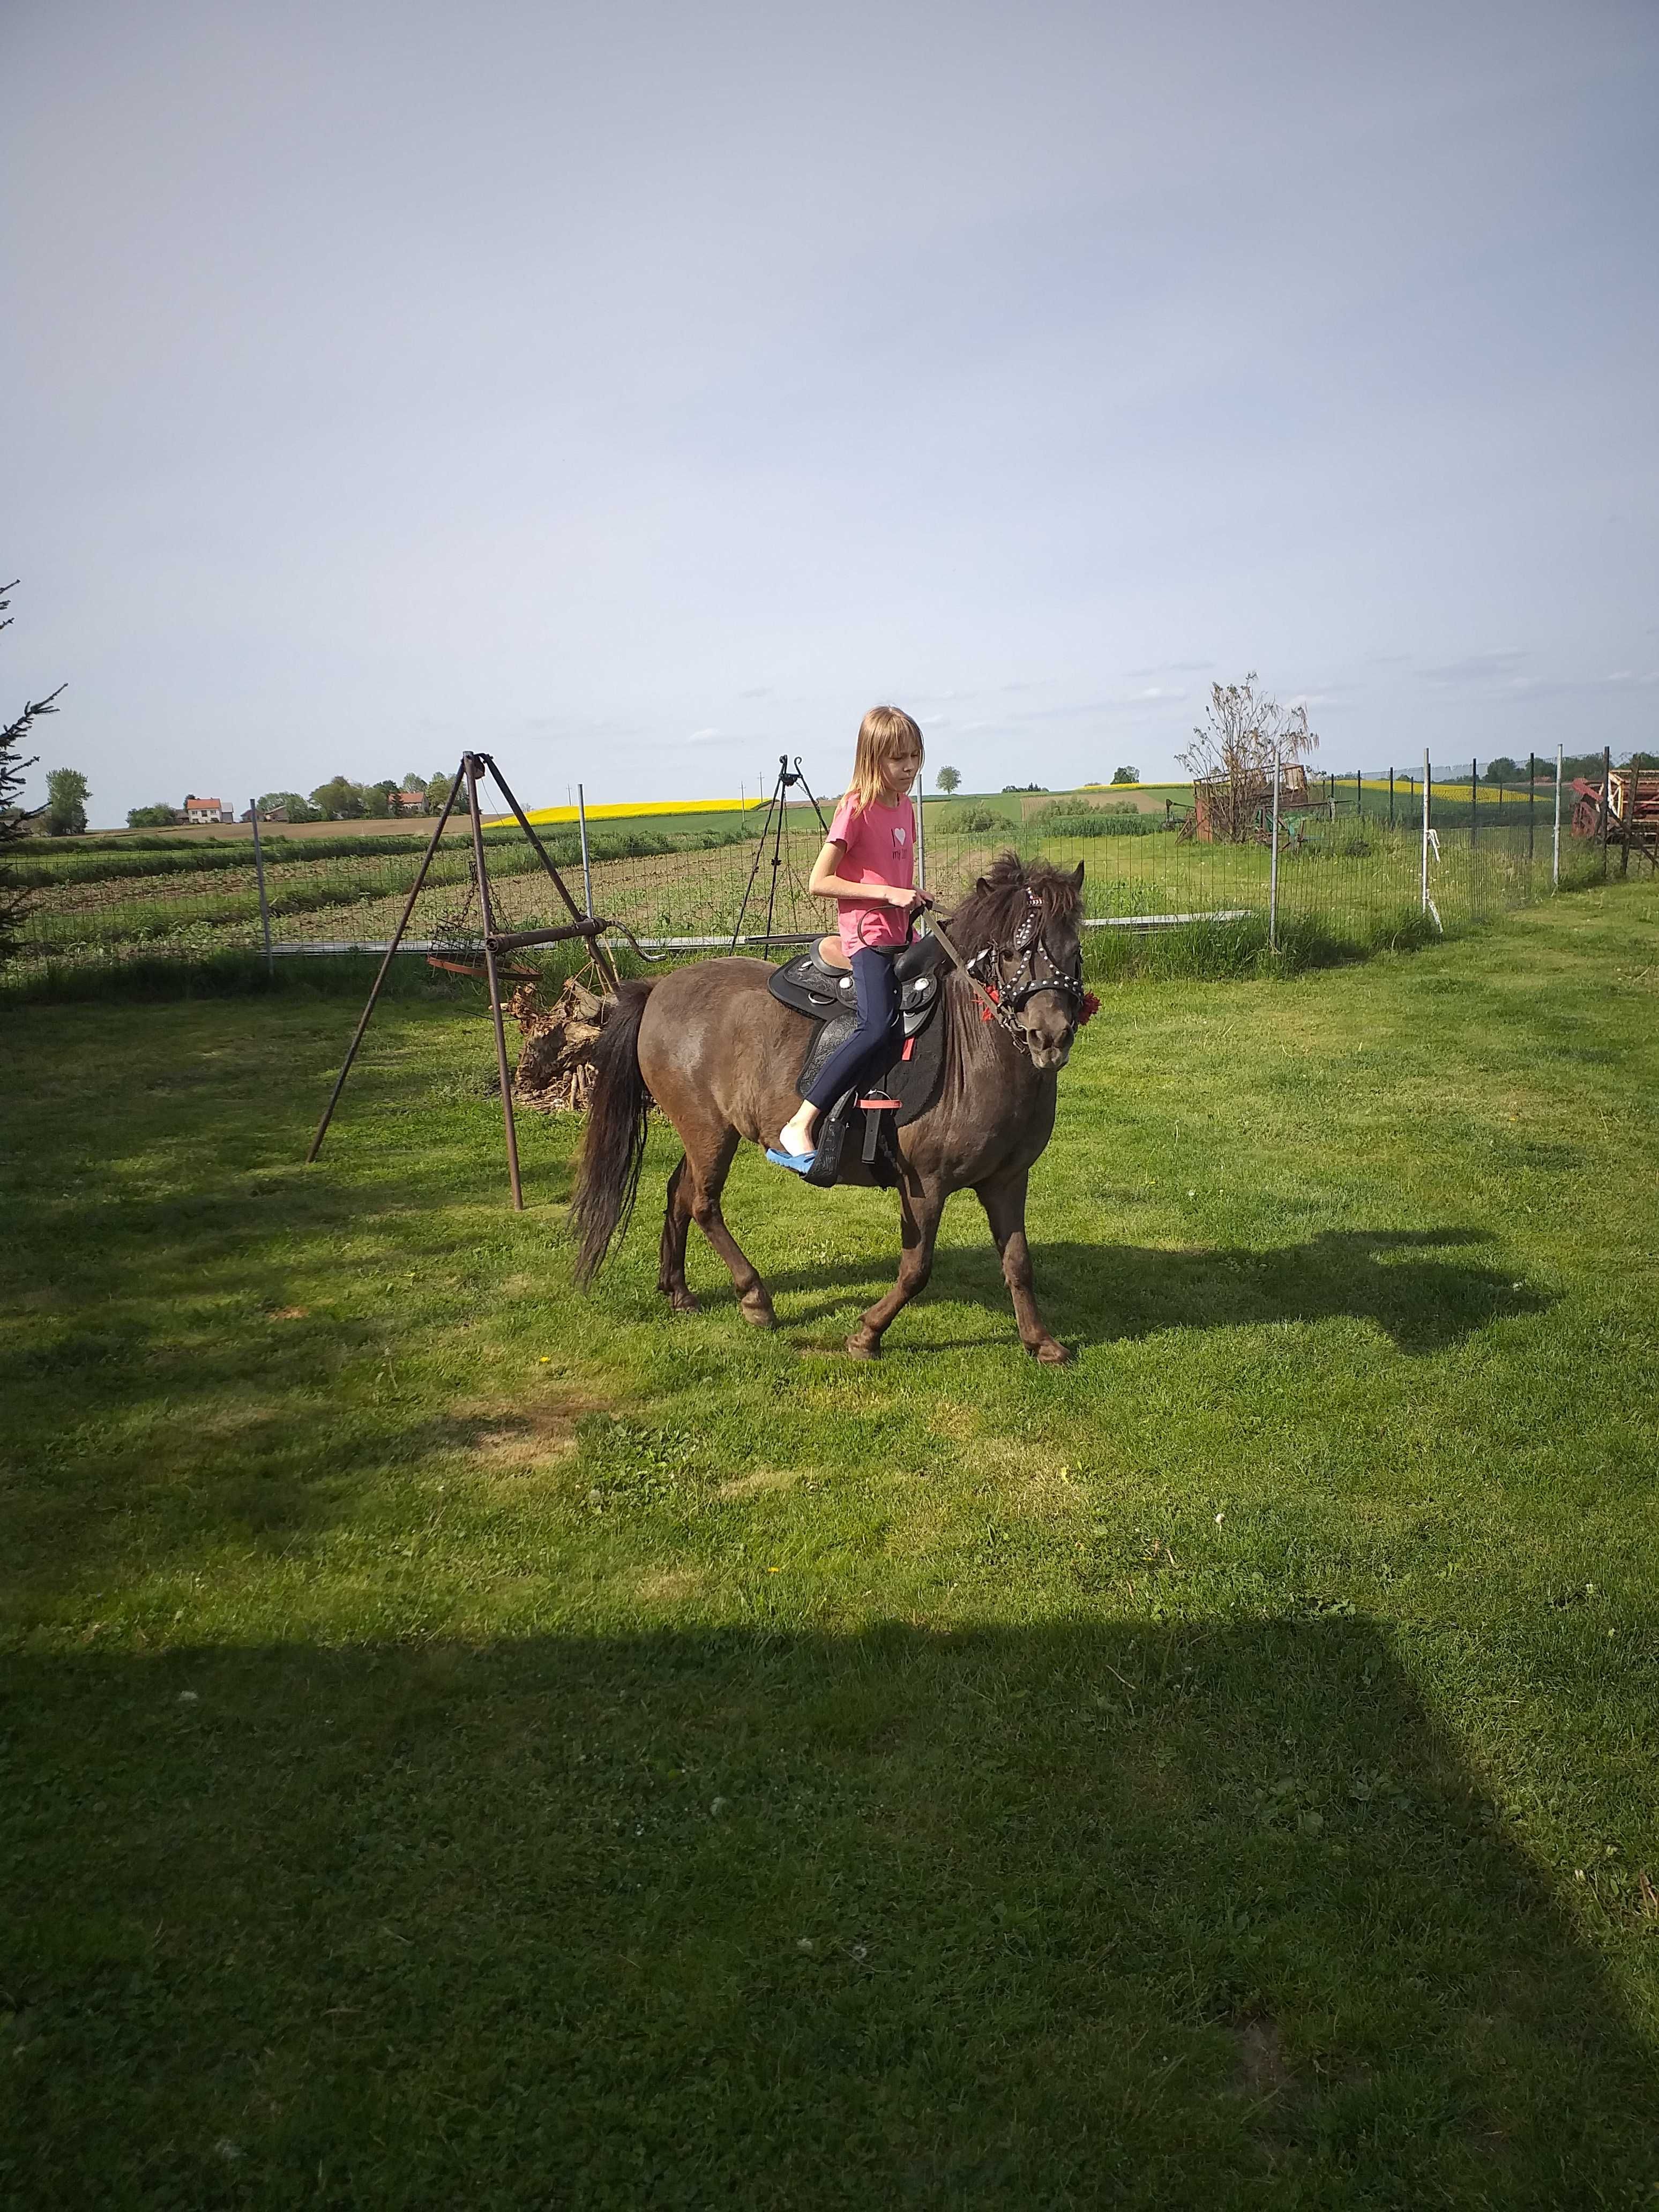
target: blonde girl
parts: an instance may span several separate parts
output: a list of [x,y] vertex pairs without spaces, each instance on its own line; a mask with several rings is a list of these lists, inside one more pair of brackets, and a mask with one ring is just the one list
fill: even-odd
[[859,732],[851,785],[837,808],[808,882],[812,895],[836,899],[840,941],[850,961],[857,997],[858,1021],[853,1035],[827,1062],[767,1158],[775,1164],[805,1173],[815,1158],[815,1130],[820,1113],[860,1078],[877,1072],[898,1018],[898,1001],[891,961],[908,939],[912,915],[930,901],[914,887],[915,821],[909,793],[925,759],[921,730],[909,715],[891,706],[876,706],[865,715]]

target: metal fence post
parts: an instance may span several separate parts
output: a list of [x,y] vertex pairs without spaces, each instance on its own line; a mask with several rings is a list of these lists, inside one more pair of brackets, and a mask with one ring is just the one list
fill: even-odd
[[1564,747],[1559,743],[1555,775],[1553,840],[1552,890],[1559,890],[1559,876],[1561,805],[1563,775]]
[[[925,820],[925,795],[919,778],[915,806],[916,837],[915,866],[916,888],[923,890],[927,889]],[[925,909],[918,919],[918,927],[925,928]]]
[[1395,773],[1391,765],[1389,771],[1389,818],[1390,829],[1395,827]]
[[1425,750],[1424,759],[1423,799],[1421,815],[1421,908],[1425,915],[1430,910],[1431,903],[1429,891],[1430,824],[1431,770],[1428,754]]
[[1470,769],[1470,797],[1471,811],[1470,830],[1470,849],[1474,851],[1476,840],[1476,817],[1478,811],[1478,761],[1472,759]]
[[[1528,762],[1528,854],[1529,874],[1534,857],[1535,793],[1535,775],[1536,765],[1535,754],[1529,750]],[[1528,891],[1530,896],[1531,888],[1529,881]]]
[[1273,753],[1273,794],[1271,826],[1269,941],[1270,952],[1276,954],[1278,950],[1277,917],[1278,900],[1280,767],[1279,747],[1275,744]]
[[1603,747],[1603,778],[1600,829],[1601,878],[1605,883],[1608,874],[1607,853],[1609,824],[1611,758],[1610,747]]
[[586,918],[592,919],[593,915],[590,860],[583,785],[579,781],[576,788],[584,890],[584,902]]
[[268,971],[275,970],[270,915],[257,799],[251,800],[250,806],[259,906],[264,951]]

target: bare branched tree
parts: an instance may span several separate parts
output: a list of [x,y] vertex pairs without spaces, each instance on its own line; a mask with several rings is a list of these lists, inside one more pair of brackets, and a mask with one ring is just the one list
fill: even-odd
[[1194,726],[1193,744],[1176,757],[1193,776],[1200,835],[1216,842],[1246,842],[1255,835],[1258,813],[1264,801],[1271,803],[1275,758],[1282,769],[1304,762],[1320,740],[1310,726],[1305,705],[1287,708],[1258,691],[1259,677],[1252,671],[1238,684],[1212,684],[1205,724]]
[[[27,770],[36,763],[36,757],[21,757],[37,718],[54,712],[63,686],[41,699],[27,702],[19,715],[0,731],[0,965],[11,955],[31,892],[20,880],[7,849],[30,834],[30,824],[40,810],[26,810],[19,804]],[[0,631],[10,626],[9,594],[16,587],[15,580],[0,588]]]

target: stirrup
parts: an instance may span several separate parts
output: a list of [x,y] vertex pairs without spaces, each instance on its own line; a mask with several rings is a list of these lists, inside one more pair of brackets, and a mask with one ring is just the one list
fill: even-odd
[[865,1113],[861,1158],[863,1164],[867,1170],[874,1165],[880,1146],[882,1128],[881,1115],[887,1111],[897,1112],[902,1106],[902,1101],[883,1094],[872,1094],[857,1097],[857,1104]]

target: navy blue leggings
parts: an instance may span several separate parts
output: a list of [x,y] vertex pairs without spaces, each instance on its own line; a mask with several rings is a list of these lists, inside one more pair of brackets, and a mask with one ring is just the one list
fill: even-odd
[[900,1016],[897,986],[892,969],[896,946],[891,950],[861,948],[850,957],[857,1000],[857,1026],[850,1036],[830,1058],[806,1094],[806,1101],[823,1112],[861,1076],[872,1077],[886,1066]]

